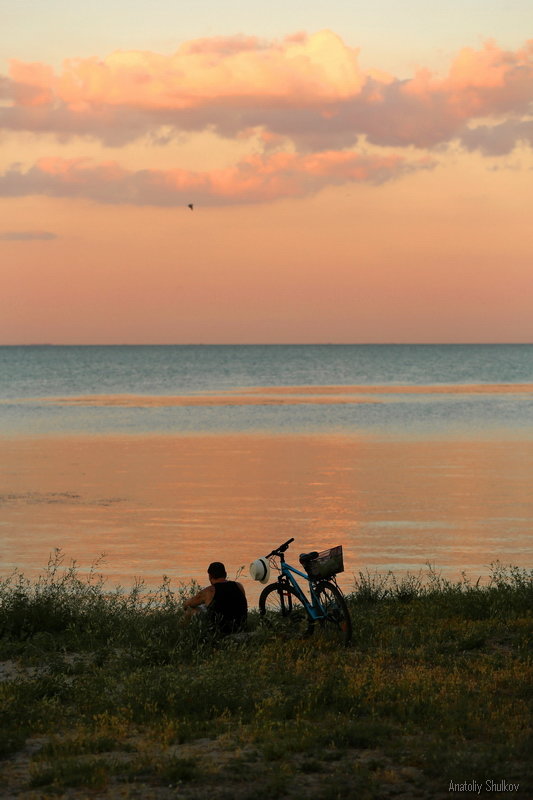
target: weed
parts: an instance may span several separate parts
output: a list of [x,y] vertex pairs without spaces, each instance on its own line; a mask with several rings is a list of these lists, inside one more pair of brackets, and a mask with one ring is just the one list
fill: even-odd
[[71,787],[86,787],[90,789],[103,789],[108,783],[110,770],[107,764],[97,759],[86,760],[73,758],[69,758],[56,762],[51,766],[33,768],[29,784],[30,788],[52,788],[61,790]]
[[173,784],[198,779],[199,775],[198,763],[194,760],[190,758],[182,758],[175,756],[164,762],[159,772],[160,777],[164,780]]
[[[380,782],[393,784],[402,765],[416,769],[429,784],[443,774],[494,774],[495,768],[526,785],[531,738],[529,686],[533,677],[530,652],[533,573],[495,564],[488,583],[446,582],[432,567],[425,576],[361,575],[348,601],[354,624],[354,648],[333,650],[318,638],[282,639],[273,631],[259,630],[255,613],[250,614],[251,639],[217,642],[197,625],[182,625],[182,600],[197,587],[181,587],[174,593],[166,579],[158,590],[148,590],[139,582],[130,592],[108,591],[96,570],[82,580],[74,564],[64,569],[58,552],[44,576],[34,585],[18,574],[0,582],[0,653],[17,659],[19,673],[0,683],[2,718],[0,756],[6,758],[23,751],[25,740],[37,737],[46,741],[31,763],[30,788],[45,795],[76,789],[101,793],[112,780],[145,785],[179,784],[181,792],[217,789],[220,795],[235,796],[234,783],[250,773],[249,761],[261,792],[279,798],[296,791],[299,780],[313,785],[316,798],[380,798]],[[389,771],[390,758],[400,764]],[[209,760],[214,751],[222,758]]]
[[0,731],[0,759],[5,758],[19,751],[23,747],[26,738],[24,734],[20,729],[7,728]]

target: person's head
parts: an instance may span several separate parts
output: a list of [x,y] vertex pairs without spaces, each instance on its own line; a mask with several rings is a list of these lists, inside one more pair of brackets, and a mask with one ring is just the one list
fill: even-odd
[[208,568],[208,574],[210,581],[221,580],[225,580],[227,576],[226,570],[224,564],[220,562],[212,562]]

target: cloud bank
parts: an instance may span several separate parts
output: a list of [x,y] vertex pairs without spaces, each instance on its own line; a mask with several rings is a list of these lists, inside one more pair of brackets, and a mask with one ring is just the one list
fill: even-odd
[[95,136],[110,144],[121,144],[163,125],[182,131],[213,130],[230,137],[257,128],[288,137],[301,149],[351,147],[362,134],[376,145],[431,147],[461,136],[469,123],[485,116],[520,115],[530,111],[533,98],[533,39],[517,52],[504,51],[491,41],[479,50],[466,48],[457,55],[444,79],[422,69],[405,81],[383,73],[361,70],[357,52],[330,30],[311,35],[299,34],[278,42],[264,42],[252,37],[218,37],[187,42],[171,56],[139,51],[113,53],[104,59],[65,60],[60,75],[44,64],[11,61],[10,75],[2,79],[0,91],[11,103],[0,110],[0,127],[12,130],[47,131]]
[[[46,64],[12,61],[9,75],[0,77],[0,130],[58,134],[58,138],[87,136],[116,147],[148,135],[161,145],[170,142],[175,135],[209,130],[223,137],[249,139],[261,143],[262,152],[225,170],[203,173],[181,170],[128,172],[117,163],[93,164],[44,159],[26,168],[13,166],[0,177],[0,193],[14,196],[25,193],[88,197],[105,202],[147,202],[164,205],[182,201],[189,192],[210,203],[253,202],[314,192],[326,185],[355,180],[381,182],[428,163],[408,164],[405,156],[388,154],[388,148],[434,151],[454,142],[488,156],[505,155],[518,144],[533,145],[533,39],[517,51],[504,51],[491,41],[478,50],[466,48],[458,53],[444,78],[422,69],[407,79],[359,67],[358,50],[347,46],[339,36],[328,30],[311,35],[301,33],[273,42],[243,36],[210,38],[186,42],[172,55],[140,51],[118,51],[103,59],[66,59],[59,74]],[[387,154],[366,156],[353,152],[364,140],[376,149],[387,148]]]
[[160,170],[148,169],[133,171],[122,168],[117,162],[95,163],[88,159],[42,158],[26,171],[16,164],[0,175],[0,196],[11,197],[40,194],[56,197],[81,197],[104,203],[167,206],[183,205],[191,201],[212,205],[221,205],[264,202],[280,198],[302,197],[328,186],[356,182],[384,183],[408,171],[431,168],[431,162],[424,159],[411,163],[395,155],[366,157],[349,151],[341,152],[332,151],[312,154],[279,153],[251,156],[228,168],[203,173],[179,169]]

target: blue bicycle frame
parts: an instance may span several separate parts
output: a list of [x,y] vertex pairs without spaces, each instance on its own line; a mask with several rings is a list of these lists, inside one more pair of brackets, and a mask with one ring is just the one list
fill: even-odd
[[[283,554],[280,554],[280,564],[281,574],[278,578],[281,590],[283,584],[286,580],[294,590],[297,597],[301,601],[310,617],[313,621],[326,618],[327,614],[322,607],[317,593],[315,590],[314,582],[306,574],[286,563]],[[294,573],[307,581],[309,586],[312,602],[310,603],[308,599],[291,573]]]

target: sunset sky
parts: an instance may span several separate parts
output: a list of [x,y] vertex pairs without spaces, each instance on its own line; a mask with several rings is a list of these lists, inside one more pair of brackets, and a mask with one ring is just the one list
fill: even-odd
[[533,342],[533,16],[530,0],[368,1],[272,0],[268,3],[161,0],[46,0],[0,0],[0,344],[60,343]]

